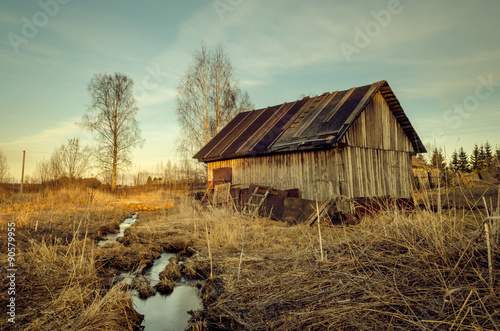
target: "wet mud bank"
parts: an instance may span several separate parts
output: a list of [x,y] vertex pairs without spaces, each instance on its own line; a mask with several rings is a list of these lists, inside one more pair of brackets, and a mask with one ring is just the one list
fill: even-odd
[[[118,225],[118,232],[114,233],[108,233],[105,237],[105,239],[98,242],[98,246],[104,246],[107,244],[112,243],[117,241],[117,239],[123,237],[126,229],[130,227],[133,223],[134,224],[137,219],[137,213],[136,213],[130,217],[125,219],[122,223]],[[116,223],[112,223],[112,225],[116,230]]]

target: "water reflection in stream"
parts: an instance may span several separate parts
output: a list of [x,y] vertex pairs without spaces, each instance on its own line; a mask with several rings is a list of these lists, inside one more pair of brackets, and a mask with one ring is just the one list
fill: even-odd
[[[160,295],[159,293],[145,300],[140,299],[135,294],[133,301],[136,311],[145,316],[142,325],[145,331],[168,330],[183,330],[187,327],[190,316],[187,312],[189,310],[197,310],[202,308],[199,291],[194,284],[183,278],[174,289],[170,295],[166,296]],[[159,259],[155,260],[153,266],[145,269],[143,274],[153,287],[159,280],[159,274],[169,262],[170,258],[175,256],[175,254],[169,253],[163,253]]]
[[169,258],[177,256],[173,253],[162,253],[160,257],[160,258],[155,260],[152,266],[144,269],[143,274],[145,277],[150,283],[151,287],[154,287],[159,281],[159,273],[163,271],[165,267],[169,262]]
[[187,312],[189,310],[197,310],[202,308],[198,294],[198,289],[190,285],[179,285],[174,288],[172,294],[165,296],[158,294],[145,300],[134,297],[133,301],[137,312],[145,315],[142,325],[146,331],[167,330],[183,330],[187,327],[190,316]]

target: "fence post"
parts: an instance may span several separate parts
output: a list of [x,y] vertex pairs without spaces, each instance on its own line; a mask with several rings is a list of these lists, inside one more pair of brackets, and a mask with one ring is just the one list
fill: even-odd
[[23,157],[22,170],[21,183],[21,187],[20,192],[22,196],[23,193],[24,176],[25,159],[25,152],[27,151],[23,151]]

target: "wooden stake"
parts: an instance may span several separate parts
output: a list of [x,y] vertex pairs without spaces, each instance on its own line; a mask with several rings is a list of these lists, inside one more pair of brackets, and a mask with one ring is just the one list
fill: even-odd
[[244,238],[246,230],[246,225],[244,228],[244,231],[242,235],[242,246],[240,256],[239,264],[238,268],[237,281],[239,281],[240,277],[240,273],[242,261],[244,246]]
[[209,235],[208,227],[207,222],[205,223],[206,233],[207,243],[209,256],[210,264],[210,279],[214,278],[213,277],[213,265],[211,249]]
[[489,276],[489,280],[490,288],[493,289],[493,273],[492,256],[491,251],[490,232],[490,220],[486,220],[485,225],[484,223],[486,240],[487,245],[488,259]]
[[438,183],[438,189],[437,206],[437,210],[438,216],[440,219],[441,215],[441,192],[440,187],[441,189],[440,182],[441,177],[437,177],[439,178]]
[[27,152],[23,151],[23,157],[22,170],[21,183],[21,187],[20,192],[22,196],[23,193],[24,176],[25,160],[25,153]]
[[323,257],[322,240],[321,232],[320,221],[320,217],[319,210],[318,201],[316,198],[316,202],[317,220],[318,227],[319,241],[320,251],[321,261],[323,261]]

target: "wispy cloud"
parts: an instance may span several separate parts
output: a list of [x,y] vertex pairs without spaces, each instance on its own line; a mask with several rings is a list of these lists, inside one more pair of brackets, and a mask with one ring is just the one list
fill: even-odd
[[138,103],[140,107],[145,107],[153,105],[161,104],[165,104],[174,101],[177,93],[176,89],[168,87],[160,87],[150,90],[144,90],[144,94],[138,98]]
[[42,146],[45,146],[49,143],[55,147],[59,145],[59,143],[63,144],[65,138],[83,133],[75,123],[79,119],[76,119],[72,122],[63,122],[54,128],[46,129],[28,136],[21,137],[15,140],[0,143],[0,148],[7,150],[30,149],[38,149]]

